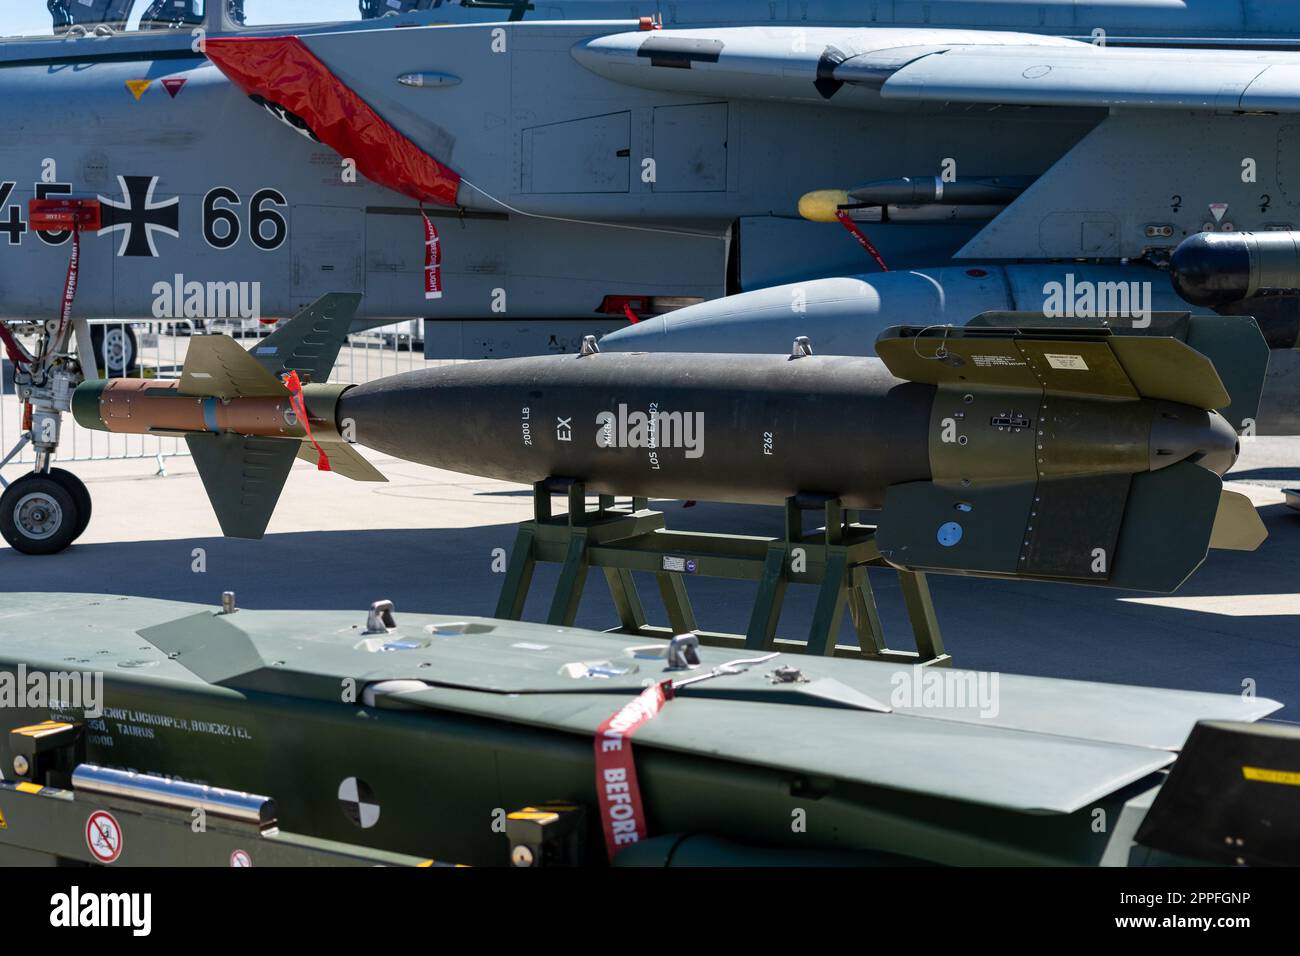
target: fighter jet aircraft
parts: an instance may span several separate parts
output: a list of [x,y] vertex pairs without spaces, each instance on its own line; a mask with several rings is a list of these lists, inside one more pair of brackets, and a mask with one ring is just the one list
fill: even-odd
[[[806,221],[828,211],[822,189],[935,174],[948,192],[925,203],[882,202],[878,232],[837,209],[890,269],[922,268],[974,249],[988,260],[1082,258],[1117,264],[1048,267],[1065,282],[1109,279],[1116,267],[1141,284],[1164,248],[1201,227],[1210,202],[1239,230],[1290,205],[1267,145],[1289,127],[1259,112],[1285,110],[1286,52],[1099,48],[1093,35],[1130,42],[1155,34],[1202,47],[1294,42],[1300,13],[1232,13],[1198,2],[1172,15],[1162,2],[1106,7],[1096,24],[1071,2],[1022,7],[970,2],[861,11],[859,4],[565,2],[360,4],[362,20],[342,25],[277,25],[262,2],[78,2],[52,5],[49,33],[0,43],[0,83],[16,138],[0,151],[0,282],[5,290],[1,334],[31,426],[39,473],[48,473],[73,386],[94,369],[91,321],[288,317],[329,290],[365,293],[359,319],[373,324],[427,315],[438,355],[477,356],[574,350],[583,336],[727,293],[860,271],[864,248],[836,224]],[[1120,191],[1093,154],[1134,139],[1149,165]],[[1215,190],[1209,156],[1250,144],[1255,180]],[[1119,107],[1143,106],[1158,80],[1171,127],[1158,136]],[[991,289],[1015,270],[976,266],[939,285],[950,302],[970,283]],[[1206,116],[1213,142],[1189,144],[1181,110],[1233,108],[1234,114]],[[894,322],[933,322],[932,297],[917,294],[900,302]],[[991,77],[995,68],[1008,73],[1007,89],[961,88],[960,77]],[[64,519],[44,498],[28,509],[52,535]],[[1168,162],[1170,148],[1198,158],[1199,168]],[[939,65],[958,76],[914,80]],[[1086,182],[1069,172],[1082,149]],[[1067,80],[1102,75],[1111,87]]]

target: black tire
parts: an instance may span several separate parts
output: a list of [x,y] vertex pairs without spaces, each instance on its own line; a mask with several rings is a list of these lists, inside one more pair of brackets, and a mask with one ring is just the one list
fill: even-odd
[[76,501],[62,483],[45,475],[28,474],[11,483],[0,498],[0,535],[16,550],[25,554],[44,555],[57,553],[68,547],[75,537],[79,516]]
[[74,474],[63,469],[55,468],[50,468],[47,474],[52,479],[60,483],[72,496],[78,511],[78,518],[73,537],[74,541],[82,535],[87,527],[92,514],[92,501],[90,493],[83,482]]
[[97,366],[101,376],[107,378],[128,376],[139,367],[139,342],[134,328],[128,323],[108,323],[91,325],[91,337]]

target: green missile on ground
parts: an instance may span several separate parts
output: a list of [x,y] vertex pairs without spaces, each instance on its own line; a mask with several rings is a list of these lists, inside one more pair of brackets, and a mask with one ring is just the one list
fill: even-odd
[[[782,653],[765,654],[532,623],[396,611],[386,602],[353,611],[239,609],[230,594],[219,608],[142,597],[9,594],[0,628],[0,694],[14,694],[19,676],[60,674],[58,701],[42,700],[29,679],[0,726],[0,864],[98,863],[108,865],[418,865],[423,861],[478,865],[811,865],[816,864],[1109,865],[1300,862],[1295,815],[1277,812],[1293,788],[1270,783],[1266,771],[1294,766],[1300,743],[1295,727],[1253,724],[1279,707],[1263,697],[1157,689]],[[607,846],[604,814],[620,819],[627,785],[606,793],[600,758],[615,715],[645,696],[648,687],[668,697],[626,743],[640,817],[634,836]],[[1198,795],[1207,787],[1231,795],[1209,806]],[[1261,770],[1242,787],[1241,763]],[[205,810],[206,829],[194,829],[195,809]]]

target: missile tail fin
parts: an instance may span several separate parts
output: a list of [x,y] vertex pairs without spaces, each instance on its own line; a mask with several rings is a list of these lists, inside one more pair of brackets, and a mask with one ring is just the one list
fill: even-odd
[[1151,472],[994,484],[980,489],[944,487],[934,482],[913,482],[889,487],[876,538],[885,560],[898,567],[982,576],[1002,576],[1168,593],[1174,591],[1205,559],[1209,546],[1253,550],[1266,536],[1248,498],[1223,490],[1218,475],[1189,461]]
[[1245,494],[1224,490],[1221,495],[1209,545],[1212,549],[1254,551],[1267,537],[1267,531],[1252,502]]
[[253,347],[249,354],[277,379],[295,370],[303,382],[325,382],[333,368],[341,348],[347,338],[353,318],[362,298],[359,293],[328,293],[318,299]]
[[[349,444],[345,441],[331,441],[318,439],[318,443],[328,458],[331,471],[353,480],[382,482],[387,481],[386,477]],[[318,462],[318,452],[310,443],[303,443],[299,446],[297,457],[313,465]]]
[[[1125,375],[1143,395],[1163,397],[1219,411],[1238,432],[1250,427],[1257,417],[1270,355],[1269,345],[1254,317],[1233,315],[1196,315],[1185,312],[1152,312],[1140,323],[1101,317],[1058,317],[1036,312],[991,311],[973,317],[964,328],[975,330],[1017,329],[1026,333],[1050,331],[1061,336],[1088,330],[1105,335]],[[1165,337],[1185,344],[1186,350],[1171,344],[1150,346],[1153,337]]]
[[348,333],[362,296],[349,293],[331,293],[322,296],[248,351],[226,335],[195,336],[190,341],[180,382],[179,393],[186,396],[213,397],[228,400],[244,397],[286,397],[289,393],[281,378],[295,370],[302,382],[324,382],[329,376]]
[[264,534],[300,445],[297,441],[274,438],[240,436],[232,434],[194,434],[186,435],[186,440],[213,508],[224,534],[229,537],[260,539]]
[[179,387],[179,395],[218,398],[228,400],[242,397],[287,396],[288,392],[282,382],[231,338],[224,335],[193,336],[189,342]]

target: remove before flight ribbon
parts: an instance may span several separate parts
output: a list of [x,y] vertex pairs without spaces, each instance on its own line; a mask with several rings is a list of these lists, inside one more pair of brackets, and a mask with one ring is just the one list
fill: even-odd
[[420,210],[423,220],[425,235],[425,299],[431,299],[442,298],[441,253],[440,238],[437,230],[421,205]]
[[609,860],[612,862],[618,851],[646,837],[646,824],[630,738],[641,726],[658,714],[664,705],[673,695],[673,682],[665,680],[648,688],[602,723],[597,730],[594,742],[597,792],[601,818]]
[[305,431],[308,438],[318,453],[318,461],[317,466],[319,471],[332,471],[327,454],[313,436],[311,429],[303,395],[302,386],[295,369],[289,373],[283,380],[290,393],[290,402],[294,412]]

